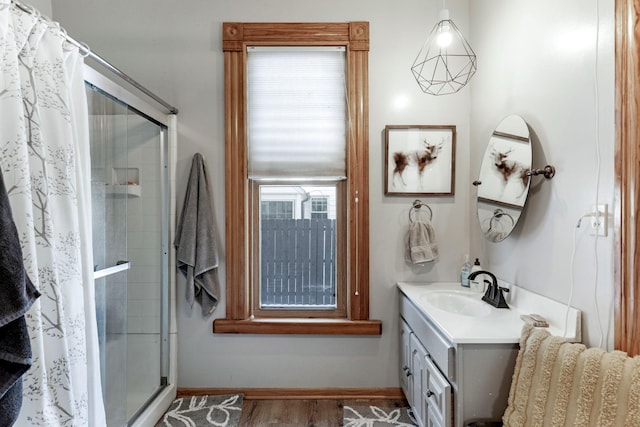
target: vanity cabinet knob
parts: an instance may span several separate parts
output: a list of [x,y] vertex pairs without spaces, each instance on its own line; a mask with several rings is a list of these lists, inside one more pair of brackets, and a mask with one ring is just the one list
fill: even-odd
[[432,395],[436,394],[429,389],[427,389],[426,396],[429,397],[434,396]]

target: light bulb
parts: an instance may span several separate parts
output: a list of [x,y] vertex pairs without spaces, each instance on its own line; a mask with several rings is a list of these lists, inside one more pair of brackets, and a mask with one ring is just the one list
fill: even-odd
[[450,31],[449,17],[449,13],[448,9],[444,9],[439,12],[438,34],[436,41],[438,45],[443,48],[447,47],[451,44],[453,37]]
[[447,24],[444,24],[440,30],[438,35],[437,38],[437,44],[441,47],[447,47],[451,44],[452,40],[452,35],[450,31],[449,32],[450,28]]

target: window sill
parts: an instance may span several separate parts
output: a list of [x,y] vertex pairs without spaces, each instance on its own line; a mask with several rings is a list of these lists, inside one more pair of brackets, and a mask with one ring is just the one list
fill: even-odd
[[213,322],[213,333],[219,334],[223,333],[227,334],[231,333],[240,334],[291,334],[314,335],[381,335],[382,331],[382,322],[378,320],[367,320],[353,321],[345,319],[289,319],[249,319],[245,320],[215,319]]

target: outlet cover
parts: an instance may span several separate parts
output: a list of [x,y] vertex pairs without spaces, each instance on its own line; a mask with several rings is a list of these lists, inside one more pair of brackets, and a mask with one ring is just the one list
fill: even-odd
[[594,204],[591,211],[593,214],[590,219],[590,235],[595,236],[607,236],[608,222],[608,204],[600,204],[596,207]]

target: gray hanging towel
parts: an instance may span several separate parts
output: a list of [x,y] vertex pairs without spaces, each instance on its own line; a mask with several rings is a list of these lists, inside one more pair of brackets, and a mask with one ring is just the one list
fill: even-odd
[[438,249],[436,240],[435,231],[430,221],[416,220],[411,222],[407,237],[406,258],[410,263],[417,264],[421,264],[434,261],[438,258]]
[[174,244],[177,249],[177,267],[185,275],[187,284],[186,298],[191,307],[196,299],[201,305],[203,316],[211,315],[219,302],[219,286],[217,274],[217,269],[219,265],[216,247],[216,236],[214,228],[212,204],[204,160],[200,153],[196,153],[193,157],[183,208],[176,232],[176,236]]
[[24,315],[32,304],[40,295],[29,278],[25,270],[18,233],[13,218],[3,177],[0,170],[0,330],[0,426],[12,425],[18,415],[22,405],[22,397],[20,391],[22,387],[22,375],[31,367],[32,361],[30,340]]

